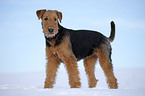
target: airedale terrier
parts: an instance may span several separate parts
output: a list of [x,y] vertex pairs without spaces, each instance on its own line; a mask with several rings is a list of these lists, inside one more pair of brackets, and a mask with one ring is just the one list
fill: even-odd
[[114,41],[115,35],[115,25],[113,21],[111,23],[111,33],[109,38],[106,37],[100,33],[96,31],[86,30],[73,30],[65,28],[64,27],[60,25],[62,18],[62,13],[56,10],[47,10],[43,9],[45,10],[38,10],[36,13],[39,19],[41,18],[43,31],[45,37],[46,43],[46,57],[47,55],[46,78],[44,88],[52,88],[55,82],[56,73],[59,66],[62,61],[65,65],[68,73],[69,79],[69,83],[72,89],[73,88],[79,88],[81,85],[80,81],[78,68],[77,61],[83,59],[84,61],[85,70],[88,76],[89,83],[89,87],[92,88],[96,86],[98,80],[95,77],[94,71],[95,69],[95,65],[98,58],[101,66],[107,78],[108,87],[114,89],[118,88],[118,84],[113,72],[113,69],[111,57],[111,49],[110,42]]

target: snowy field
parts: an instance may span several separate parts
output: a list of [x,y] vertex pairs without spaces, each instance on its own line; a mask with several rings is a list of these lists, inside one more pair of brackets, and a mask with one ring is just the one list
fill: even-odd
[[96,68],[96,76],[99,80],[97,85],[96,88],[88,88],[88,83],[86,75],[84,71],[84,69],[80,69],[80,74],[82,85],[82,87],[78,89],[76,88],[71,89],[69,86],[68,81],[68,77],[65,70],[59,69],[61,70],[58,70],[55,87],[52,89],[45,89],[43,88],[45,77],[45,72],[41,72],[21,73],[14,73],[10,74],[0,73],[0,96],[145,96],[145,68],[124,68],[114,69],[115,75],[118,79],[119,87],[119,89],[108,89],[107,86],[104,74],[100,68]]

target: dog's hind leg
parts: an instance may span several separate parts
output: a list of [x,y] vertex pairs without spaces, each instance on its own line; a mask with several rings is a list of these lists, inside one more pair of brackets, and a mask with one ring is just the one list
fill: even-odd
[[96,86],[98,80],[95,78],[95,72],[94,74],[95,66],[96,62],[98,57],[95,55],[91,55],[93,56],[90,56],[84,59],[84,63],[86,74],[88,75],[89,87],[92,88]]
[[111,49],[110,44],[106,45],[108,44],[101,44],[99,48],[98,50],[97,48],[97,56],[99,57],[99,61],[102,68],[107,78],[108,87],[112,89],[117,89],[118,87],[117,79],[115,77],[113,72],[113,68],[111,58]]

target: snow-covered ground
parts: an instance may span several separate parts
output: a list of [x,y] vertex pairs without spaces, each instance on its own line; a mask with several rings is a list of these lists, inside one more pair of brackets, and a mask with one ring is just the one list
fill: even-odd
[[124,68],[114,69],[115,75],[117,77],[119,85],[119,89],[108,89],[107,86],[104,74],[100,68],[96,68],[96,76],[99,80],[97,85],[96,88],[88,88],[88,83],[86,75],[84,71],[84,69],[80,69],[80,74],[82,85],[82,87],[78,89],[76,88],[71,89],[69,86],[68,81],[68,77],[66,71],[61,69],[59,70],[58,71],[58,75],[57,75],[55,87],[52,89],[45,89],[43,88],[45,77],[45,72],[17,73],[8,74],[4,73],[0,73],[0,96],[145,96],[145,68]]

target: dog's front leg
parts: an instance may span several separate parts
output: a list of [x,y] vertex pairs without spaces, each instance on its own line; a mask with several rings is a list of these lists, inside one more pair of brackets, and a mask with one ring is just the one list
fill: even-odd
[[66,67],[69,78],[69,83],[72,89],[73,88],[80,88],[81,84],[80,81],[78,68],[77,64],[77,60],[72,52],[71,54],[69,53],[70,51],[68,53],[64,53],[68,51],[63,51],[63,54],[60,54],[61,58],[61,59],[65,65]]
[[69,41],[70,41],[67,35],[66,38],[65,36],[62,42],[59,46],[58,49],[59,47],[58,52],[58,56],[65,65],[68,73],[69,79],[69,83],[72,89],[73,88],[79,88],[81,85],[79,75],[78,67],[77,63],[77,59],[72,51],[71,45]]
[[80,81],[78,68],[77,64],[77,60],[76,60],[72,58],[68,58],[68,59],[64,61],[68,74],[69,78],[69,83],[72,89],[73,88],[80,88],[81,84]]
[[58,58],[57,59],[57,55],[56,57],[53,53],[52,54],[48,48],[46,48],[46,54],[47,58],[45,59],[47,59],[46,72],[46,76],[44,88],[53,88],[53,86],[55,82],[56,73],[58,68],[60,64],[60,62]]

